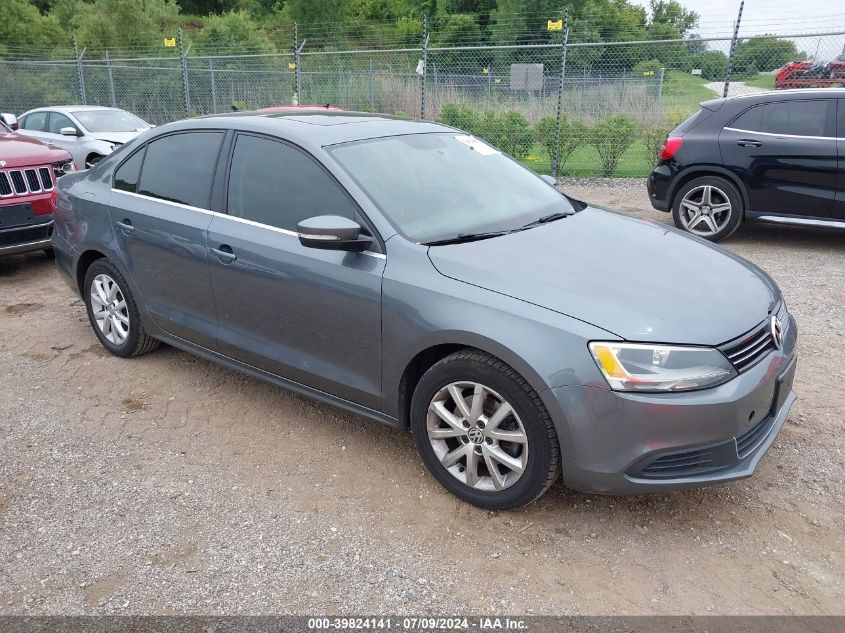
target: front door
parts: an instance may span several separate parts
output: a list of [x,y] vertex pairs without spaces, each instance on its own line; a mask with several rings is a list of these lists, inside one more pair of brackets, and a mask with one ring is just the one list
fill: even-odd
[[376,244],[375,251],[360,253],[311,249],[301,245],[295,232],[298,221],[318,215],[342,215],[364,223],[355,204],[323,167],[301,149],[266,137],[242,134],[235,140],[226,195],[228,215],[215,215],[209,229],[209,267],[219,322],[218,349],[221,353],[270,372],[370,408],[380,407],[381,379],[381,291],[385,260]]
[[157,139],[137,151],[116,169],[109,210],[119,252],[140,293],[145,306],[159,327],[176,336],[210,349],[216,348],[216,316],[208,272],[207,237],[213,214],[208,210],[212,182],[224,133],[217,131],[200,131],[169,135]]
[[821,217],[832,216],[837,182],[837,142],[835,136],[836,101],[832,99],[779,101],[755,106],[746,111],[725,128],[720,135],[720,147],[724,163],[736,173],[746,185],[751,211],[755,213]]

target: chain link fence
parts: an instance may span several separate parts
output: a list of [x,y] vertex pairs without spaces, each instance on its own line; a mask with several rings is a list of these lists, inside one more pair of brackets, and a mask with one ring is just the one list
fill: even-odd
[[845,32],[766,36],[624,42],[584,42],[562,30],[557,42],[523,45],[430,47],[426,33],[419,47],[378,50],[309,50],[302,41],[283,54],[227,55],[197,55],[180,46],[158,57],[113,57],[107,52],[92,55],[77,51],[72,58],[45,61],[0,59],[0,111],[20,113],[35,107],[73,103],[121,107],[156,125],[189,116],[294,104],[330,105],[352,110],[387,113],[443,121],[489,140],[540,172],[581,176],[645,176],[654,164],[660,146],[671,128],[695,111],[701,101],[722,96],[784,88],[845,86]]

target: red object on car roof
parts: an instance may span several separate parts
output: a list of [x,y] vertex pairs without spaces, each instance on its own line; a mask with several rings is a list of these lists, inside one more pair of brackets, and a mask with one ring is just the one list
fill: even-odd
[[302,104],[304,105],[278,106],[263,108],[258,111],[262,112],[297,111],[344,111],[343,109],[326,104],[327,105],[309,104]]

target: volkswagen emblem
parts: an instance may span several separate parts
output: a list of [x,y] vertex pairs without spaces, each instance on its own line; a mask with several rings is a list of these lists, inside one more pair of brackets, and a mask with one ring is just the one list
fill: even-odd
[[0,160],[0,167],[5,167],[7,164],[7,162],[3,160]]
[[771,333],[773,341],[775,345],[778,350],[782,349],[783,343],[783,326],[781,320],[776,316],[771,316]]
[[484,438],[482,430],[477,427],[472,427],[467,431],[467,435],[470,441],[474,444],[480,444],[483,442]]

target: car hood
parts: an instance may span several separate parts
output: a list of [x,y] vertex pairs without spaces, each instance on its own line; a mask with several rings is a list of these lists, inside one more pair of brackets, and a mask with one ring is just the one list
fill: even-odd
[[633,341],[685,344],[717,345],[741,335],[765,319],[781,296],[773,281],[753,264],[705,241],[690,237],[667,225],[641,220],[590,207],[574,215],[531,229],[495,238],[461,244],[429,247],[429,257],[440,274],[571,316]]
[[98,140],[120,145],[125,143],[135,138],[146,130],[140,130],[142,131],[124,132],[111,132],[89,133],[90,136]]
[[5,165],[0,164],[0,168],[10,168],[43,165],[55,162],[70,160],[70,155],[65,150],[59,149],[32,138],[15,133],[0,133],[0,163],[5,162]]

